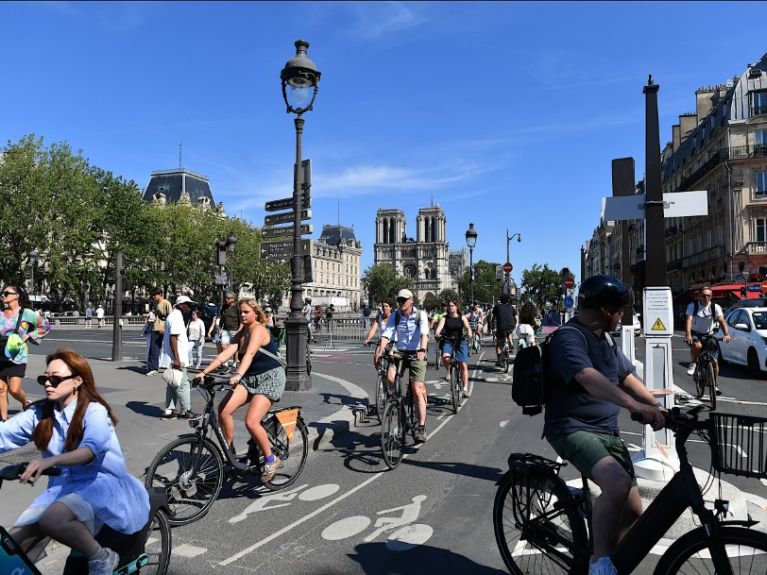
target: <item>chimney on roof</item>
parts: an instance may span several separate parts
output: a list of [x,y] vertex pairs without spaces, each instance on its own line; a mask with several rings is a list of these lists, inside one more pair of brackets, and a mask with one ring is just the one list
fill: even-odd
[[681,142],[680,124],[672,125],[672,145],[674,153],[680,146]]
[[687,113],[679,116],[681,136],[681,142],[684,142],[689,134],[694,130],[697,125],[697,114],[693,113]]
[[713,107],[713,102],[712,97],[718,93],[717,88],[709,86],[710,87],[700,88],[695,92],[696,100],[696,108],[697,124],[700,124],[710,113]]

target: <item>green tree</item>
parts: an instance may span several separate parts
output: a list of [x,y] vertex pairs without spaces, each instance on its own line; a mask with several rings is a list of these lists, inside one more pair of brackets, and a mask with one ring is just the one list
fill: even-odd
[[453,300],[460,304],[461,300],[458,294],[455,290],[449,288],[441,291],[438,297],[440,302],[444,301]]
[[[475,271],[474,290],[474,299],[484,304],[492,304],[499,299],[501,287],[500,283],[496,275],[496,269],[499,264],[480,260],[474,264]],[[469,305],[471,302],[471,283],[468,269],[462,276],[459,281],[459,290],[462,297],[461,300],[464,305]]]
[[562,296],[562,279],[559,273],[549,268],[547,264],[542,265],[534,264],[531,269],[523,270],[522,286],[523,293],[521,299],[526,302],[528,301],[533,303],[541,309],[551,305],[558,307]]
[[373,305],[381,301],[387,297],[395,297],[399,290],[407,288],[411,289],[411,279],[397,275],[395,269],[389,264],[383,263],[370,266],[364,273],[362,279],[363,284]]

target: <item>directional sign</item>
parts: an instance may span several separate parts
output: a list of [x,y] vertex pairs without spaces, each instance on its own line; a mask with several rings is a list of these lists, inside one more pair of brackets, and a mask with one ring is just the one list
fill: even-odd
[[[265,216],[264,222],[265,226],[272,226],[280,224],[291,223],[294,221],[295,211],[291,211],[289,212],[281,213],[269,216]],[[302,210],[300,216],[301,221],[311,219],[312,215],[311,210]]]
[[226,272],[221,272],[223,273],[216,273],[215,276],[215,283],[218,285],[227,285],[228,283],[228,276]]
[[[285,226],[283,227],[276,227],[262,228],[262,237],[266,238],[277,237],[285,237],[283,236],[291,237],[293,234],[294,226]],[[313,226],[310,224],[302,224],[300,227],[300,233],[301,235],[313,233]]]
[[[708,215],[707,191],[687,191],[685,192],[672,192],[663,194],[664,212],[664,218]],[[613,221],[637,219],[645,219],[645,205],[646,199],[643,193],[630,196],[603,198],[602,218],[606,221]]]
[[[284,240],[280,239],[279,241],[262,241],[260,249],[261,258],[276,261],[282,261],[290,259],[293,254],[293,243],[292,239],[288,240]],[[302,253],[308,254],[310,250],[310,240],[302,240]]]
[[[280,211],[294,208],[294,201],[292,195],[291,197],[270,201],[265,203],[265,211],[269,212]],[[304,193],[301,200],[302,206],[305,209],[310,207],[310,196],[308,193]]]

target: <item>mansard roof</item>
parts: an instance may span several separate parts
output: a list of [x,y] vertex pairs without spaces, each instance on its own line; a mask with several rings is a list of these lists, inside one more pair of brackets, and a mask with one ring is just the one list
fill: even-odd
[[211,206],[215,205],[207,176],[202,175],[183,168],[155,171],[151,173],[151,179],[143,195],[144,201],[151,202],[160,194],[164,194],[166,203],[177,203],[181,198],[184,189],[189,196],[192,205],[199,205],[204,197],[208,199]]

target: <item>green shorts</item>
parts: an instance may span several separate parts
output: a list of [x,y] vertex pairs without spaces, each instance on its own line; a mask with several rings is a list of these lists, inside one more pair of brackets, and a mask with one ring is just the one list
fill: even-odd
[[[427,370],[427,361],[425,360],[409,359],[395,350],[392,354],[393,358],[396,362],[399,377],[401,378],[404,374],[405,369],[409,368],[409,382],[417,381],[424,382]],[[406,389],[403,385],[403,390]]]
[[620,437],[608,432],[600,433],[580,430],[572,432],[546,435],[547,439],[559,456],[573,464],[580,472],[586,475],[589,479],[593,479],[591,472],[597,462],[607,456],[611,456],[617,460],[628,473],[634,486],[637,484],[634,468],[628,451],[623,441]]

